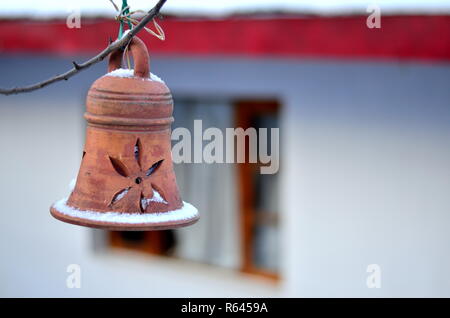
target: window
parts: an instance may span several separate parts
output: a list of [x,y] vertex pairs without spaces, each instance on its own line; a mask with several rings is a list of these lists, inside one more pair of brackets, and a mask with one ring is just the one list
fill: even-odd
[[[278,174],[260,174],[261,162],[256,163],[230,164],[182,163],[174,166],[183,200],[190,202],[200,210],[201,220],[192,227],[174,230],[150,232],[108,232],[109,246],[117,248],[124,248],[152,254],[176,257],[234,269],[271,278],[278,278],[279,242],[278,215]],[[225,129],[235,127],[250,128],[268,128],[270,142],[270,128],[277,128],[279,107],[277,101],[239,101],[235,102],[176,98],[175,121],[173,128],[184,127],[193,133],[193,121],[201,118],[203,131],[210,127],[217,127],[225,133]],[[246,152],[248,152],[248,142],[246,142]]]

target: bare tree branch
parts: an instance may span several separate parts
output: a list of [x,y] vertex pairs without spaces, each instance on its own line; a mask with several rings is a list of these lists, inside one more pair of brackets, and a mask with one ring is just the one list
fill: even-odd
[[56,82],[68,79],[83,70],[101,61],[111,53],[116,50],[125,48],[131,39],[151,21],[160,14],[160,10],[167,0],[159,0],[157,4],[150,10],[132,30],[128,32],[120,39],[110,43],[108,47],[98,54],[85,62],[79,64],[73,61],[72,63],[74,67],[68,71],[38,83],[27,86],[8,89],[0,88],[0,94],[7,95],[29,92],[39,89]]

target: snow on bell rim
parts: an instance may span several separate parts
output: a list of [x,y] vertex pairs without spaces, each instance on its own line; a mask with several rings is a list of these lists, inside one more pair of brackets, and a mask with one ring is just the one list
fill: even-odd
[[122,69],[123,52],[119,51],[112,52],[109,59],[108,74],[96,80],[89,90],[86,103],[87,110],[84,116],[87,121],[86,139],[80,168],[74,188],[69,197],[56,202],[50,209],[52,215],[59,220],[77,225],[114,230],[160,230],[181,227],[195,223],[199,218],[198,210],[190,204],[181,200],[173,167],[171,151],[171,128],[173,108],[173,102],[171,94],[164,82],[155,75],[150,73],[148,52],[144,43],[135,36],[129,45],[135,64],[134,70]]

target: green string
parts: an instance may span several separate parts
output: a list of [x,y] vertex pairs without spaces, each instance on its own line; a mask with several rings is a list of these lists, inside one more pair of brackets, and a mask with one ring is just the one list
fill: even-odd
[[[122,0],[122,3],[121,12],[125,15],[129,14],[129,8],[125,9],[128,5],[127,0]],[[124,25],[123,20],[120,20],[120,24],[119,29],[118,39],[121,39],[123,35],[124,31]],[[132,25],[130,21],[127,21],[127,22],[129,29],[132,29]]]

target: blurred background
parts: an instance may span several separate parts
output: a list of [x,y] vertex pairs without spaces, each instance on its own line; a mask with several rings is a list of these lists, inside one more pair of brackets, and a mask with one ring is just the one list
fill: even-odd
[[[259,175],[259,164],[175,164],[177,179],[183,199],[198,207],[202,219],[194,226],[174,231],[121,233],[89,229],[60,222],[49,216],[49,205],[69,194],[69,183],[77,174],[85,137],[84,104],[87,91],[94,80],[106,73],[106,62],[99,63],[70,79],[31,93],[0,97],[0,216],[0,296],[7,297],[336,297],[450,297],[450,3],[446,1],[270,1],[168,1],[162,11],[164,18],[159,23],[167,35],[164,43],[142,31],[139,35],[150,49],[151,71],[161,77],[172,91],[175,103],[175,126],[192,130],[194,119],[203,119],[203,127],[263,127],[280,129],[280,170],[274,175]],[[0,87],[28,85],[70,69],[72,61],[81,62],[101,51],[118,32],[114,9],[108,0],[72,1],[34,1],[16,0],[0,5]],[[68,288],[66,284],[69,264],[81,266],[81,288]],[[381,288],[370,288],[368,268],[373,263],[380,267]],[[149,10],[157,1],[128,0],[132,9]],[[381,28],[369,28],[366,20],[379,8],[381,13]],[[66,19],[80,13],[80,27],[68,27]]]

